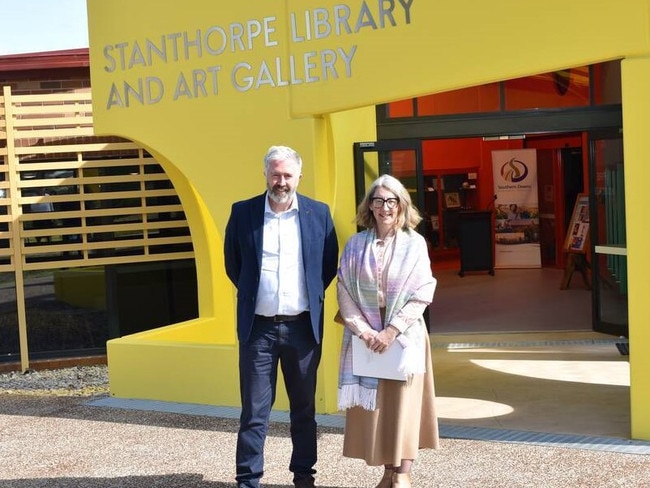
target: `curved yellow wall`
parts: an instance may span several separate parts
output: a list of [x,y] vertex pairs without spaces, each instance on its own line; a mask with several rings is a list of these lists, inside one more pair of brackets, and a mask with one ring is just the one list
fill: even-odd
[[[231,202],[263,192],[262,155],[272,143],[295,146],[305,161],[301,191],[331,204],[342,244],[353,231],[352,141],[374,139],[374,105],[414,96],[626,57],[623,71],[630,300],[630,336],[632,344],[632,436],[650,439],[650,388],[642,356],[649,338],[644,326],[650,316],[650,304],[642,299],[644,280],[649,266],[642,250],[650,247],[641,207],[643,167],[648,159],[643,136],[648,129],[647,110],[636,107],[649,81],[646,56],[649,52],[648,0],[609,2],[546,0],[541,9],[535,2],[480,0],[320,1],[317,9],[297,0],[259,2],[248,0],[223,5],[207,0],[190,0],[181,6],[168,0],[88,0],[92,82],[96,132],[124,136],[149,148],[163,164],[179,192],[191,226],[198,267],[200,319],[108,342],[111,393],[118,396],[238,405],[234,319],[234,291],[223,272],[221,240]],[[335,411],[338,328],[328,319],[318,402],[320,412]],[[325,314],[333,315],[335,303],[330,289]],[[276,407],[287,407],[283,397]]]

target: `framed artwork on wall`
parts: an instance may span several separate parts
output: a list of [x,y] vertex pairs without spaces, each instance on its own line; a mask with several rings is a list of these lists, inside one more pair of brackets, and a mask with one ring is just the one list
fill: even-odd
[[445,204],[447,208],[459,208],[461,205],[460,201],[459,194],[458,192],[448,192],[444,194],[445,200]]

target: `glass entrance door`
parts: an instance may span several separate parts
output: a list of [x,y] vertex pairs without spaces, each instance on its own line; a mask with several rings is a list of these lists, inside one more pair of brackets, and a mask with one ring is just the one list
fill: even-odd
[[[424,182],[423,178],[421,144],[420,140],[393,140],[389,141],[358,142],[354,144],[354,161],[356,205],[361,202],[369,185],[380,175],[389,174],[399,179],[409,192],[413,203],[423,216],[425,208]],[[425,234],[425,227],[421,224],[420,233]]]
[[[412,201],[422,215],[426,215],[421,142],[417,140],[393,140],[389,141],[358,142],[353,144],[354,154],[354,163],[356,206],[362,201],[367,189],[378,176],[385,174],[389,174],[399,179],[409,192]],[[423,314],[427,330],[430,330],[430,317],[428,306]],[[424,218],[417,230],[427,238],[427,229]]]
[[628,337],[627,277],[626,238],[623,140],[621,131],[610,131],[602,133],[590,133],[590,163],[591,185],[593,198],[590,199],[592,228],[591,232],[592,248],[592,290],[593,324],[594,330],[605,333]]

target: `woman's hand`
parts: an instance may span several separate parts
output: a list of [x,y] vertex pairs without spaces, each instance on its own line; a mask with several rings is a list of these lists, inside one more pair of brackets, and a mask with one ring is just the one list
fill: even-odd
[[368,348],[370,350],[378,333],[375,330],[371,329],[359,335],[360,339],[362,339]]
[[373,351],[378,353],[382,353],[386,351],[390,345],[394,342],[399,332],[394,327],[388,326],[380,332],[375,335],[373,343],[368,347]]

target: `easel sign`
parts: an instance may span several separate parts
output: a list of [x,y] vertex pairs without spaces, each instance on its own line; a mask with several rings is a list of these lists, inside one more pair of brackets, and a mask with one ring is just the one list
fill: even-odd
[[563,290],[568,288],[574,271],[578,270],[582,275],[585,286],[590,289],[590,265],[586,255],[588,250],[590,221],[589,216],[589,200],[588,195],[582,193],[577,196],[564,244],[564,250],[567,254],[565,270],[560,288]]
[[588,195],[582,193],[577,196],[564,244],[564,250],[567,252],[580,253],[585,254],[588,248],[589,234],[589,200]]

